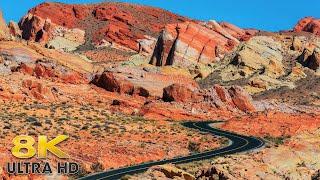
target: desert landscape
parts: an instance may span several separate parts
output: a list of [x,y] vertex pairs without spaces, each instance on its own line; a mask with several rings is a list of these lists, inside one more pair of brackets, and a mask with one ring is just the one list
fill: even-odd
[[[182,122],[220,121],[210,126],[226,131],[261,139],[266,143],[263,147],[247,152],[221,156],[183,164],[165,164],[151,167],[145,172],[126,176],[122,179],[320,179],[320,19],[309,17],[303,18],[291,29],[278,32],[269,32],[256,29],[245,29],[226,22],[208,21],[201,21],[178,15],[162,9],[140,5],[116,2],[109,2],[94,4],[67,4],[50,2],[40,4],[32,9],[18,22],[6,22],[0,14],[0,156],[0,172],[2,179],[76,179],[95,173],[149,162],[175,158],[230,146],[230,140],[220,136],[216,136],[183,126]],[[71,176],[54,174],[48,175],[22,175],[8,174],[4,169],[6,162],[17,161],[10,153],[12,139],[17,135],[28,135],[36,137],[42,133],[52,138],[60,134],[69,135],[69,140],[60,146],[71,156],[71,161],[81,164],[81,172]],[[48,162],[57,162],[57,157],[49,156]],[[31,161],[39,161],[35,157]]]

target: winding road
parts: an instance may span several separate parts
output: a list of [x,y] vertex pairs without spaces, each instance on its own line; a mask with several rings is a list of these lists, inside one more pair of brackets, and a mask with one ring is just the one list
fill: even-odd
[[152,166],[170,163],[177,164],[187,163],[195,161],[203,160],[212,158],[216,156],[226,155],[243,152],[249,151],[260,148],[264,146],[264,142],[258,138],[240,135],[228,132],[213,128],[209,125],[214,122],[187,122],[182,124],[186,127],[195,129],[212,134],[213,135],[224,137],[230,140],[232,142],[229,146],[209,151],[193,154],[183,157],[179,157],[171,159],[144,163],[143,164],[131,166],[113,170],[109,170],[109,171],[92,174],[86,177],[80,178],[80,180],[100,180],[104,179],[109,180],[119,179],[125,175],[140,173],[145,171]]

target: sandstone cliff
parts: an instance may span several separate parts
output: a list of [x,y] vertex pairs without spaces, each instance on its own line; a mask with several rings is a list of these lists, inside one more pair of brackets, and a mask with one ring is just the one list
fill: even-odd
[[176,24],[168,24],[160,35],[151,59],[150,64],[161,66],[172,65],[185,68],[197,64],[204,64],[206,65],[221,60],[225,54],[229,52],[240,43],[240,40],[246,39],[252,35],[250,33],[235,26],[227,23],[218,24],[217,22],[212,20],[206,23],[198,23],[188,22]]

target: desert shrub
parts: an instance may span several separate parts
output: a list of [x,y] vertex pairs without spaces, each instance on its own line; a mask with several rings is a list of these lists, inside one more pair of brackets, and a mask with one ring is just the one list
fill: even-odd
[[291,137],[289,136],[283,136],[277,137],[267,136],[263,138],[266,139],[268,141],[273,143],[277,146],[284,144],[285,140]]
[[100,172],[104,170],[103,165],[99,162],[97,162],[91,165],[91,169],[95,172]]
[[188,150],[191,152],[195,153],[200,151],[200,144],[192,141],[189,141],[188,146]]

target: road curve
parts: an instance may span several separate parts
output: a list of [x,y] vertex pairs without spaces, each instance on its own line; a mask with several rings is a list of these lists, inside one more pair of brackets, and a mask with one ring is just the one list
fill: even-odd
[[214,122],[187,122],[182,124],[189,128],[200,130],[200,131],[227,138],[232,142],[229,146],[214,150],[193,154],[183,157],[179,157],[171,159],[144,163],[143,164],[131,166],[99,173],[92,174],[88,176],[78,179],[81,180],[92,180],[90,179],[99,180],[105,179],[108,180],[112,180],[119,179],[125,175],[140,173],[145,171],[152,166],[170,163],[177,164],[187,163],[189,162],[202,160],[209,159],[216,156],[227,155],[237,153],[244,152],[260,148],[260,147],[264,146],[264,142],[258,138],[245,136],[232,133],[213,128],[208,125]]

